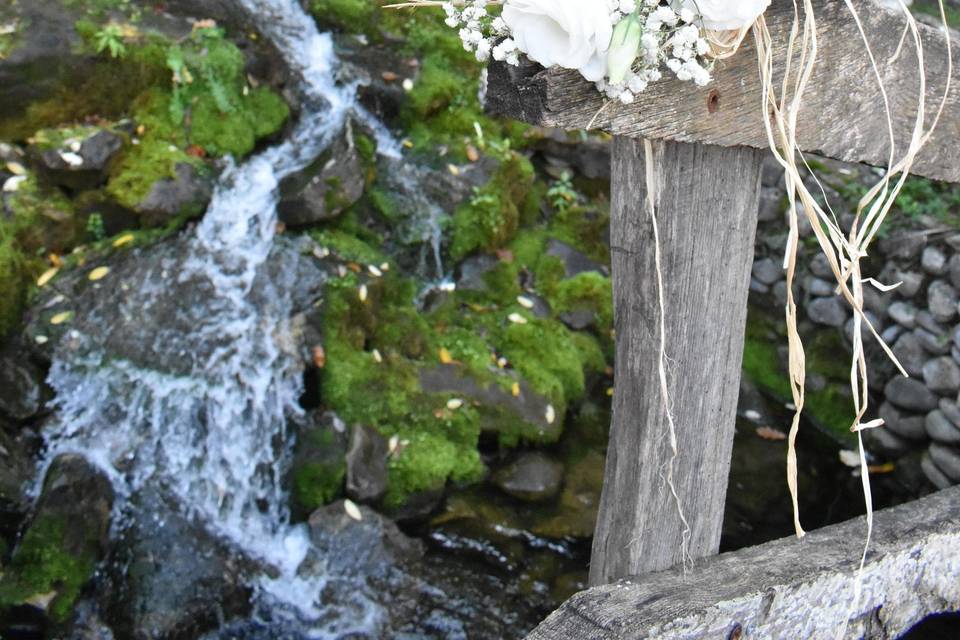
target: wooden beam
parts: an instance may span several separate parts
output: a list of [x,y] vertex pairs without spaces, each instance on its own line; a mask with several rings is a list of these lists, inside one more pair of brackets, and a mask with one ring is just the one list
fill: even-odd
[[[820,55],[799,120],[799,143],[803,150],[841,160],[886,166],[889,154],[889,136],[881,95],[857,28],[843,0],[815,0]],[[717,63],[714,83],[702,88],[688,82],[666,79],[650,86],[632,105],[610,104],[596,120],[596,127],[616,135],[732,146],[767,148],[757,55],[750,37],[734,57]],[[534,124],[571,129],[585,128],[604,104],[594,86],[572,71],[556,69],[545,70],[528,62],[518,68],[499,63],[491,65],[488,76],[487,105],[489,110]],[[898,59],[890,62],[904,32],[904,17],[879,6],[875,0],[853,0],[867,33],[890,97],[897,148],[902,150],[913,128],[919,88],[915,49],[910,38]],[[920,155],[912,171],[919,175],[956,182],[960,179],[960,39],[955,33],[951,39],[957,60],[949,102],[934,137]],[[931,117],[938,106],[947,74],[947,51],[942,31],[921,24],[927,73],[927,113]],[[786,39],[794,18],[792,0],[775,0],[765,16],[775,41],[774,54],[782,73]]]
[[856,570],[866,533],[864,517],[809,533],[802,541],[793,537],[710,558],[686,574],[679,568],[590,589],[573,596],[527,637],[531,640],[628,640],[644,638],[698,640],[733,638],[833,638],[845,619],[850,621],[847,638],[895,638],[929,614],[960,609],[960,487],[952,487],[929,497],[877,513],[873,541],[863,577],[863,596],[859,605],[848,616]]
[[[749,284],[760,195],[761,154],[757,150],[654,141],[654,167],[666,309],[666,333],[673,410],[681,452],[675,463],[675,485],[691,528],[690,553],[695,558],[718,552],[732,445],[742,359]],[[647,191],[643,142],[617,137],[613,142],[611,239],[616,336],[616,387],[605,478],[591,560],[591,584],[603,584],[624,576],[663,569],[680,562],[682,525],[672,494],[663,481],[669,451],[666,418],[658,382],[659,310],[654,264],[653,228],[645,203]]]

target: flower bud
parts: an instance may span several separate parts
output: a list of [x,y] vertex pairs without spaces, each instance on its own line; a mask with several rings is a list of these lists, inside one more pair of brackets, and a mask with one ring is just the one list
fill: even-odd
[[630,70],[638,55],[643,28],[639,19],[634,14],[624,18],[618,22],[614,29],[608,54],[607,65],[609,80],[610,84],[620,84]]

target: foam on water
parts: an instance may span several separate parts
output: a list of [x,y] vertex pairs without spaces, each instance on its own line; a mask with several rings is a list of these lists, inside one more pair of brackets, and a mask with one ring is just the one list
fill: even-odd
[[[107,470],[121,499],[146,486],[160,486],[177,498],[183,508],[247,553],[277,568],[279,576],[260,580],[259,596],[294,610],[300,618],[319,619],[325,612],[316,600],[326,581],[321,571],[306,579],[296,572],[310,545],[305,527],[291,527],[280,480],[290,453],[285,425],[289,416],[297,413],[302,384],[296,353],[283,345],[290,332],[292,282],[262,276],[262,267],[270,254],[276,229],[277,187],[280,180],[310,163],[342,128],[348,115],[363,121],[377,136],[380,153],[398,156],[398,148],[384,128],[355,103],[354,88],[337,86],[333,77],[337,61],[329,35],[320,34],[297,0],[239,0],[284,55],[295,76],[299,77],[300,120],[286,141],[225,170],[206,214],[182,252],[149,269],[117,313],[129,323],[151,324],[151,332],[136,336],[145,356],[137,360],[111,353],[111,341],[117,339],[106,325],[101,332],[70,332],[70,348],[59,347],[49,379],[56,393],[57,421],[48,434],[48,461],[61,452],[78,451]],[[375,630],[380,614],[376,605],[358,592],[348,611],[339,611],[332,622],[313,627],[313,636],[332,637]],[[167,327],[141,320],[171,307],[176,309]],[[169,360],[177,365],[155,366]]]

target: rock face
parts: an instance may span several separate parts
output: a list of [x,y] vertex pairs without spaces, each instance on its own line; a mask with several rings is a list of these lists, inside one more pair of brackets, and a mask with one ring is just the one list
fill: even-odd
[[194,166],[186,163],[178,163],[174,170],[174,177],[159,180],[153,184],[145,198],[135,208],[146,226],[161,226],[182,213],[199,213],[205,209],[212,195],[212,182],[208,177],[202,176]]
[[378,501],[386,492],[388,478],[387,474],[388,442],[377,430],[364,425],[355,425],[351,431],[350,445],[346,455],[346,494],[353,500],[363,503],[372,503]]
[[348,428],[338,416],[331,412],[312,411],[296,423],[297,439],[291,471],[294,516],[304,518],[317,507],[340,496],[347,471],[346,457],[348,444]]
[[79,455],[62,455],[52,462],[45,477],[42,492],[29,525],[15,548],[9,565],[0,579],[0,633],[23,632],[37,626],[61,625],[68,620],[82,588],[93,575],[98,564],[106,553],[114,494],[109,479]]
[[70,189],[79,190],[94,188],[106,182],[108,169],[111,161],[123,146],[123,139],[116,133],[106,130],[99,130],[81,141],[77,140],[65,147],[42,149],[31,149],[34,160],[39,166],[40,170],[56,185]]
[[494,475],[494,481],[497,486],[506,493],[522,500],[533,502],[548,500],[554,497],[559,493],[563,477],[563,465],[559,462],[540,452],[525,453],[507,466],[497,471]]
[[41,409],[44,394],[43,375],[39,368],[26,359],[10,351],[0,353],[0,415],[4,415],[15,421],[24,421],[36,415]]

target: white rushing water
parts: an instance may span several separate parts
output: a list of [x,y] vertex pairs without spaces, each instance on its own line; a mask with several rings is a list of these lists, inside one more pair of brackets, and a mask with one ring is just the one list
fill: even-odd
[[[387,132],[355,103],[354,88],[336,86],[334,75],[337,62],[329,35],[320,34],[297,0],[239,0],[286,58],[299,83],[300,117],[288,140],[237,165],[228,165],[194,237],[176,253],[145,267],[136,289],[105,303],[119,320],[104,321],[99,331],[72,332],[56,354],[49,380],[56,392],[57,420],[48,434],[48,461],[61,452],[78,451],[107,470],[121,499],[145,487],[158,486],[175,496],[184,510],[252,556],[278,568],[279,576],[259,583],[260,599],[274,598],[296,609],[300,618],[319,619],[325,614],[317,599],[324,577],[299,578],[295,573],[309,546],[304,527],[291,527],[280,480],[289,456],[289,440],[285,428],[288,416],[298,414],[302,380],[296,354],[283,346],[290,333],[291,298],[285,276],[264,277],[261,270],[273,247],[279,180],[305,167],[324,150],[352,114],[376,132],[380,154],[399,155]],[[351,608],[312,630],[317,637],[334,637],[374,629],[379,615],[376,606],[359,595]],[[142,357],[133,357],[112,347],[135,344]],[[97,316],[76,326],[96,326]]]

